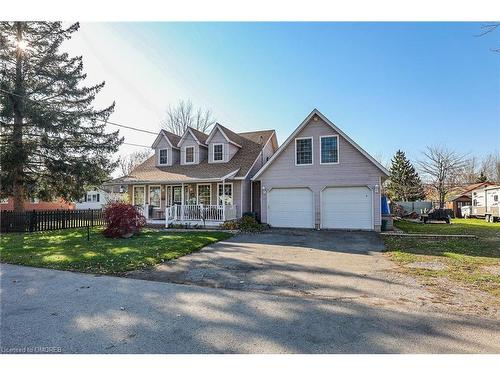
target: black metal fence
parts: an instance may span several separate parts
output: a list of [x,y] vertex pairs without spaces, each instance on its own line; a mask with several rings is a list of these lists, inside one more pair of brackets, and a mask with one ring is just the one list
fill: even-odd
[[61,210],[39,211],[28,211],[24,212],[4,211],[0,212],[0,232],[4,233],[9,232],[26,232],[45,231],[93,226],[104,225],[103,212],[101,209],[96,210],[90,209],[84,210]]

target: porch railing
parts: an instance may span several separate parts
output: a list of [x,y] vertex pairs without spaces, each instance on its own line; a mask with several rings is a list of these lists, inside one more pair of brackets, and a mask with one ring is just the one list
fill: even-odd
[[175,221],[217,221],[221,222],[227,220],[231,220],[236,219],[236,205],[173,205],[165,209],[166,225],[167,225]]

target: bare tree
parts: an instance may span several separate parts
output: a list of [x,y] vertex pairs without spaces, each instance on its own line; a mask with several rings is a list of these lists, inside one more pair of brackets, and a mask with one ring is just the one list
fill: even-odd
[[472,157],[465,161],[461,173],[457,177],[459,181],[464,184],[471,184],[475,183],[479,176],[480,175],[478,159],[476,157]]
[[439,207],[443,208],[446,197],[448,193],[460,184],[460,174],[467,162],[466,156],[457,153],[444,147],[438,146],[429,146],[422,153],[424,157],[422,160],[418,161],[422,174],[429,184],[437,193],[439,201]]
[[175,107],[169,106],[166,112],[166,116],[161,125],[164,129],[178,135],[182,135],[188,126],[205,133],[214,125],[216,120],[213,117],[212,112],[208,109],[204,110],[201,108],[194,109],[192,102],[189,100],[185,101],[181,100]]
[[150,157],[152,153],[152,150],[144,150],[142,151],[136,151],[124,157],[121,157],[119,161],[119,169],[122,175],[122,176],[126,176],[130,175],[134,168],[142,163]]
[[497,152],[493,152],[489,154],[484,157],[481,163],[481,171],[486,177],[488,181],[493,182],[500,183],[500,154],[497,150]]
[[[496,22],[492,23],[484,24],[481,26],[481,33],[477,34],[476,37],[481,37],[490,33],[494,31],[498,28],[500,27],[500,22]],[[500,53],[500,48],[498,47],[496,48],[492,48],[490,49],[493,53],[494,52]]]

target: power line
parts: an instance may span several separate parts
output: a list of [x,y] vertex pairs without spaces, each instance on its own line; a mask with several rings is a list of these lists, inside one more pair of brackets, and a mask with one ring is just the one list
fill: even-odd
[[151,146],[147,146],[133,143],[124,142],[121,144],[127,145],[141,147],[147,148],[151,148]]
[[[146,133],[156,135],[158,135],[158,132],[155,132],[138,128],[127,125],[120,124],[115,122],[107,121],[108,120],[95,119],[98,121],[104,122],[104,123],[132,130]],[[5,93],[17,96],[28,100],[33,102],[37,102],[34,100],[26,97],[22,95],[17,94],[13,92],[5,90],[0,88],[0,92],[1,91]]]

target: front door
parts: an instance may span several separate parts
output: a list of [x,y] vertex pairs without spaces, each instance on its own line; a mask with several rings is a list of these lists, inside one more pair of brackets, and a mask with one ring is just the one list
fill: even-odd
[[172,205],[176,205],[174,204],[181,205],[182,203],[182,187],[180,186],[174,186],[172,189]]

